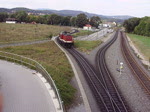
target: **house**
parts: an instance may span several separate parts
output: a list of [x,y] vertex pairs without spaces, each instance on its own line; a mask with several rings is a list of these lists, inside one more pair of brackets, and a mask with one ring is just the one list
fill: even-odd
[[86,24],[83,28],[85,30],[92,30],[92,26],[90,24]]
[[100,27],[98,28],[106,28],[109,27],[107,28],[115,27],[117,25],[116,22],[104,22],[98,26]]
[[6,21],[6,23],[10,23],[14,24],[17,23],[17,19],[13,18],[7,18]]

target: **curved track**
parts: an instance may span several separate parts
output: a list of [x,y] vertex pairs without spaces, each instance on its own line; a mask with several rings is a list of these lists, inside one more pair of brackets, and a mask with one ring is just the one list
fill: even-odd
[[106,89],[110,95],[111,102],[108,103],[111,103],[111,108],[108,110],[111,111],[118,112],[118,111],[122,112],[126,112],[130,110],[129,109],[126,103],[126,102],[120,93],[116,86],[115,82],[114,82],[110,72],[105,61],[105,54],[106,50],[110,47],[117,38],[118,36],[118,32],[120,31],[117,31],[116,34],[115,34],[113,39],[107,44],[100,49],[97,54],[96,59],[97,66],[98,72],[98,76],[101,81]]
[[109,106],[108,102],[112,102],[111,101],[108,94],[107,95],[107,91],[97,76],[94,70],[87,60],[80,54],[74,49],[69,49],[68,51],[72,54],[78,63],[82,70],[89,85],[92,90],[93,93],[96,99],[101,110],[108,112],[108,111],[110,107],[110,104]]
[[123,33],[122,31],[121,34],[122,39],[121,37],[122,52],[126,61],[133,73],[136,78],[140,84],[141,84],[148,94],[149,96],[150,94],[150,77],[143,71],[134,58],[127,46],[125,38],[126,37]]
[[[100,71],[98,73],[90,64],[76,49],[72,48],[73,49],[67,49],[70,54],[75,58],[82,70],[89,85],[92,91],[95,98],[96,99],[101,111],[104,112],[127,112],[128,110],[128,108],[124,102],[125,102],[117,90],[114,83],[111,82],[113,82],[111,78],[110,79],[110,74],[106,77],[108,77],[108,79],[104,79],[105,77],[103,76],[103,78],[100,76],[99,77]],[[97,62],[101,63],[102,60],[105,66],[104,66],[100,64],[98,65],[99,67],[99,71],[101,68],[103,72],[102,72],[101,76],[102,75],[104,75],[103,73],[107,73],[108,71],[105,61],[104,55],[105,57],[105,52],[110,45],[115,41],[118,35],[118,31],[115,36],[107,45],[103,46],[103,48],[99,50],[98,54],[96,59],[100,60]],[[100,67],[103,66],[103,68]],[[106,75],[108,74],[105,74]]]

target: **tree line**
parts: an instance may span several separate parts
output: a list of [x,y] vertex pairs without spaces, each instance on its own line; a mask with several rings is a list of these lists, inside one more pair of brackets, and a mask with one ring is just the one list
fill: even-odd
[[142,18],[131,18],[127,20],[124,21],[123,26],[125,27],[126,31],[126,32],[131,33],[132,33],[136,34],[150,37],[150,17],[144,17]]
[[56,25],[69,26],[82,27],[86,24],[90,24],[94,27],[98,27],[98,26],[101,22],[101,21],[100,17],[96,16],[94,16],[90,18],[89,18],[83,13],[79,14],[75,17],[69,16],[61,16],[56,14],[46,15],[29,15],[24,11],[18,11],[18,12],[11,14],[4,13],[0,13],[0,22],[5,22],[6,20],[6,18],[13,18],[17,19],[18,22],[24,22],[29,23],[34,21],[34,22],[43,24]]

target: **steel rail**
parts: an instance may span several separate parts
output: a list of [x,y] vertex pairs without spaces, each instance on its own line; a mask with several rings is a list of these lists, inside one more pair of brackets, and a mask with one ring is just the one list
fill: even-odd
[[122,31],[121,33],[121,43],[122,47],[120,48],[122,48],[122,52],[125,59],[128,65],[133,73],[133,74],[136,78],[138,81],[146,91],[148,94],[149,96],[150,94],[150,77],[144,72],[135,59],[131,53],[128,47],[127,48],[127,44],[125,38],[126,38],[125,33],[124,35]]
[[[107,111],[108,112],[112,111],[113,110],[115,112],[116,112],[116,108],[118,112],[122,112],[123,111],[119,109],[118,105],[117,105],[107,89],[105,88],[100,79],[99,79],[94,71],[94,70],[87,60],[77,51],[74,49],[72,49],[68,52],[72,52],[70,53],[73,54],[73,55],[78,62],[78,64],[79,62],[82,69],[83,67],[84,71],[85,72],[86,72],[86,76],[88,77],[88,84],[89,82],[93,84],[92,87],[95,87],[96,91],[100,96],[99,96],[101,99],[101,101],[99,101],[99,99],[96,100],[100,103],[100,102],[103,103],[104,104]],[[104,107],[103,106],[103,110],[101,105],[102,104],[98,105],[100,106],[102,111],[104,111]],[[92,73],[86,71],[90,71],[89,70],[93,71],[92,72]],[[97,98],[98,98],[98,96],[96,97]],[[75,53],[72,53],[73,52]],[[94,92],[95,94],[95,91]]]
[[[108,90],[108,88],[106,88],[106,84],[103,83],[103,82],[98,76],[95,69],[91,66],[87,60],[75,49],[73,48],[71,49],[67,49],[70,54],[72,54],[72,55],[76,60],[82,71],[85,76],[86,79],[94,95],[97,101],[101,111],[104,112],[126,112],[128,111],[123,111],[123,109],[119,109],[121,108],[117,104]],[[113,38],[108,44],[110,43],[110,46],[113,42]],[[57,40],[59,44],[59,40],[57,38]],[[120,98],[121,100],[121,97]]]
[[109,94],[110,94],[114,104],[115,109],[114,107],[113,109],[114,111],[118,111],[118,110],[122,112],[122,111],[124,112],[128,112],[129,110],[128,106],[127,106],[125,101],[122,96],[121,96],[119,91],[116,86],[115,82],[114,82],[110,72],[105,61],[105,53],[108,48],[112,45],[117,38],[118,36],[118,31],[117,31],[113,39],[107,44],[100,49],[97,54],[96,59],[98,69],[99,73],[98,76],[101,80],[102,78],[102,81],[105,87],[109,92]]
[[[111,100],[107,93],[107,92],[100,81],[99,80],[96,74],[93,70],[93,69],[89,64],[87,60],[80,55],[82,54],[80,54],[74,49],[69,49],[68,51],[71,53],[78,63],[80,67],[81,67],[84,74],[87,80],[87,81],[92,89],[93,90],[93,94],[94,94],[100,108],[102,110],[106,112],[110,112],[108,111],[110,106],[112,106],[112,104],[109,104],[109,108],[108,106],[108,102],[111,102]],[[107,104],[106,101],[106,97],[107,99]],[[105,93],[102,93],[103,92]]]

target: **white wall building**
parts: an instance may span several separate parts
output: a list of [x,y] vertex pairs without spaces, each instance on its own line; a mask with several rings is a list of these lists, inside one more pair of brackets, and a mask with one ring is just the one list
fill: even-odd
[[101,24],[100,23],[99,28],[106,28],[115,27],[116,26],[116,22],[105,22]]
[[17,21],[15,18],[7,18],[6,21],[6,23],[14,24],[18,22]]
[[92,26],[90,24],[86,24],[83,28],[85,30],[92,30]]
[[6,23],[15,24],[17,22],[15,21],[6,21]]

